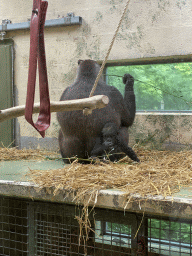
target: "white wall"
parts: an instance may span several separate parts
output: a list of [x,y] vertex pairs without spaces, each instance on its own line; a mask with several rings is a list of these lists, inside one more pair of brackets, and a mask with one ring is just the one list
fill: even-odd
[[[84,59],[89,58],[97,60],[103,60],[127,0],[58,0],[56,1],[50,0],[47,15],[47,19],[55,19],[67,15],[68,12],[74,12],[76,16],[81,16],[84,23],[80,26],[49,28],[45,28],[45,35],[47,62],[51,100],[58,100],[64,88],[74,81],[78,59]],[[192,51],[192,1],[188,0],[131,0],[125,17],[109,57],[109,61],[128,61],[133,59],[152,58],[180,55],[190,55]],[[6,38],[13,38],[15,51],[15,64],[14,68],[15,72],[14,82],[18,93],[16,101],[18,105],[25,104],[26,91],[28,71],[29,51],[29,31],[19,31],[15,32],[8,32]],[[0,0],[0,20],[5,19],[9,19],[14,23],[27,21],[31,15],[32,1],[20,0],[22,1],[8,0]],[[29,143],[29,138],[41,147],[43,144],[42,140],[36,141],[40,137],[36,131],[25,121],[23,117],[19,117],[17,128],[20,127],[21,145],[24,146]],[[46,134],[48,145],[51,141],[47,138],[57,137],[58,125],[54,114],[52,114],[52,123],[50,128]],[[38,100],[38,96],[36,96],[36,103]]]

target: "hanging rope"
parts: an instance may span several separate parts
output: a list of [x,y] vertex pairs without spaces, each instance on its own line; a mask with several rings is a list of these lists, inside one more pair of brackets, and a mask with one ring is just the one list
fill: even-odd
[[94,93],[96,88],[101,75],[102,75],[103,71],[109,55],[115,40],[117,34],[123,19],[129,4],[130,0],[128,0],[126,4],[122,15],[118,25],[116,29],[115,33],[110,44],[108,51],[104,60],[101,67],[96,79],[93,87],[90,93],[89,97],[92,97]]

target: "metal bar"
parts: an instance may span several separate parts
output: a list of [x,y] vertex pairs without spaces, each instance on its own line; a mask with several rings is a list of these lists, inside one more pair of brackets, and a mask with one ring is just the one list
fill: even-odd
[[[45,27],[63,26],[77,25],[81,25],[82,23],[82,17],[78,16],[68,16],[63,18],[47,20],[45,23]],[[18,23],[12,24],[12,23],[1,25],[0,26],[0,31],[5,31],[22,30],[26,30],[30,29],[30,21],[26,22]]]
[[29,202],[28,205],[28,247],[29,255],[36,255],[36,249],[35,232],[35,227],[36,229],[35,222],[35,217],[34,204],[33,202]]

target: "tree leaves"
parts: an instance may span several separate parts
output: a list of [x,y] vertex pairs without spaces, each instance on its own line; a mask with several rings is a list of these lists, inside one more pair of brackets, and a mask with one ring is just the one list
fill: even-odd
[[126,73],[130,73],[135,79],[134,90],[135,90],[137,110],[155,110],[159,111],[164,110],[174,110],[178,111],[183,110],[192,110],[192,63],[175,63],[157,64],[137,65],[117,66],[111,67],[107,67],[106,74],[106,82],[110,85],[115,86],[124,95],[124,87],[121,76],[122,76]]

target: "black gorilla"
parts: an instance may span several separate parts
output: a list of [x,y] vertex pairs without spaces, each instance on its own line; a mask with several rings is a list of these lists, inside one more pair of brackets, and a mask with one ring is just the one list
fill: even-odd
[[[128,127],[131,126],[134,120],[136,108],[135,103],[135,97],[133,89],[134,80],[132,76],[128,74],[124,74],[123,81],[125,85],[125,94],[124,98],[116,88],[108,85],[100,78],[94,95],[105,95],[109,97],[109,103],[105,108],[93,110],[92,114],[87,116],[83,115],[83,111],[75,111],[57,112],[57,118],[61,128],[59,132],[59,144],[61,153],[65,163],[69,163],[68,159],[75,156],[81,159],[90,159],[92,151],[97,143],[102,137],[102,130],[107,123],[112,123],[117,127],[118,135],[124,143],[120,147],[123,145],[128,145]],[[98,73],[101,67],[93,60],[85,60],[83,61],[79,60],[78,65],[77,78],[73,84],[66,88],[61,97],[60,101],[67,100],[80,99],[89,97],[90,92],[93,86]],[[126,152],[123,147],[120,152]]]
[[96,143],[91,153],[91,157],[99,157],[108,159],[111,161],[117,161],[125,155],[122,154],[123,152],[133,160],[139,162],[139,160],[136,155],[132,148],[127,145],[124,141],[124,139],[119,132],[119,130],[117,126],[113,123],[106,123],[103,129],[102,130],[102,135],[98,140],[97,138]]

